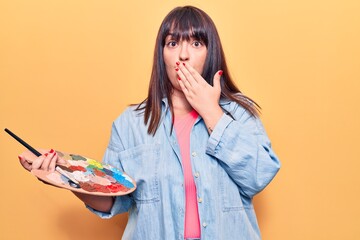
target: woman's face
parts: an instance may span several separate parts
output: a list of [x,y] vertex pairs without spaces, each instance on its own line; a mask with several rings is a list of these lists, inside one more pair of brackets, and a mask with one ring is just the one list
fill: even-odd
[[177,67],[176,62],[189,64],[200,74],[202,74],[207,54],[207,49],[204,43],[200,41],[196,40],[191,37],[189,41],[183,40],[176,41],[172,35],[168,35],[165,40],[165,44],[163,54],[165,64],[168,77],[172,84],[174,91],[181,91],[180,87],[177,73],[175,69]]

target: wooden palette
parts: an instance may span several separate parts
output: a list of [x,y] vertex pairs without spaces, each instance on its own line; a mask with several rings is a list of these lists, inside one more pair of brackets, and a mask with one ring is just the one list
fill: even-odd
[[73,191],[94,195],[105,196],[117,196],[129,194],[136,189],[136,183],[130,176],[116,168],[109,165],[103,164],[95,160],[85,157],[81,155],[64,153],[65,152],[56,151],[59,156],[68,162],[64,165],[58,165],[56,168],[57,170],[53,172],[37,169],[30,171],[38,178],[50,184]]

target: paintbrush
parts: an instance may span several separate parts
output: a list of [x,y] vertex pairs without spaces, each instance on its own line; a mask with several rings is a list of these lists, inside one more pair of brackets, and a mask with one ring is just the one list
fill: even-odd
[[[9,129],[5,128],[4,131],[6,132],[21,144],[25,147],[31,152],[38,157],[42,155],[42,154],[35,149],[26,142],[19,137],[11,131]],[[69,182],[70,186],[77,188],[81,188],[80,187],[79,183],[68,174],[64,171],[57,165],[55,169],[58,172],[62,175],[69,179]]]

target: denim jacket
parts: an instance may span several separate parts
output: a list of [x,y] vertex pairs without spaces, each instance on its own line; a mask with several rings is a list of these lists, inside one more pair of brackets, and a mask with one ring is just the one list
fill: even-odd
[[[223,114],[210,136],[200,115],[192,128],[190,139],[191,144],[190,148],[193,174],[196,186],[198,198],[198,207],[201,229],[201,239],[232,240],[237,239],[252,240],[261,238],[252,202],[252,198],[269,184],[280,168],[280,163],[272,148],[269,140],[259,119],[253,117],[243,108],[235,102],[225,101],[220,101],[220,106],[230,114]],[[104,156],[103,162],[114,166],[124,171],[136,181],[137,189],[129,195],[116,197],[115,201],[110,213],[103,213],[87,207],[102,218],[109,218],[119,213],[128,212],[129,216],[127,225],[122,239],[155,240],[184,240],[184,225],[185,193],[180,151],[175,132],[171,132],[172,123],[171,114],[166,99],[163,99],[162,118],[159,128],[154,136],[148,134],[143,115],[132,107],[128,107],[113,124],[110,142]]]

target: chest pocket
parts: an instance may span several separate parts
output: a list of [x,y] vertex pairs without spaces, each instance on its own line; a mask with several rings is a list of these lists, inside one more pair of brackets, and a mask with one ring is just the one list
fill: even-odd
[[223,208],[222,208],[224,212],[235,211],[243,210],[244,208],[243,204],[239,190],[237,186],[228,175],[225,171],[226,170],[222,170],[220,175],[221,177],[220,181],[221,196],[222,200]]
[[159,201],[159,187],[158,172],[159,168],[160,146],[156,144],[143,144],[126,150],[119,153],[120,161],[125,172],[136,181],[137,187],[135,191],[132,194],[136,202],[141,203],[150,203],[154,202]]

